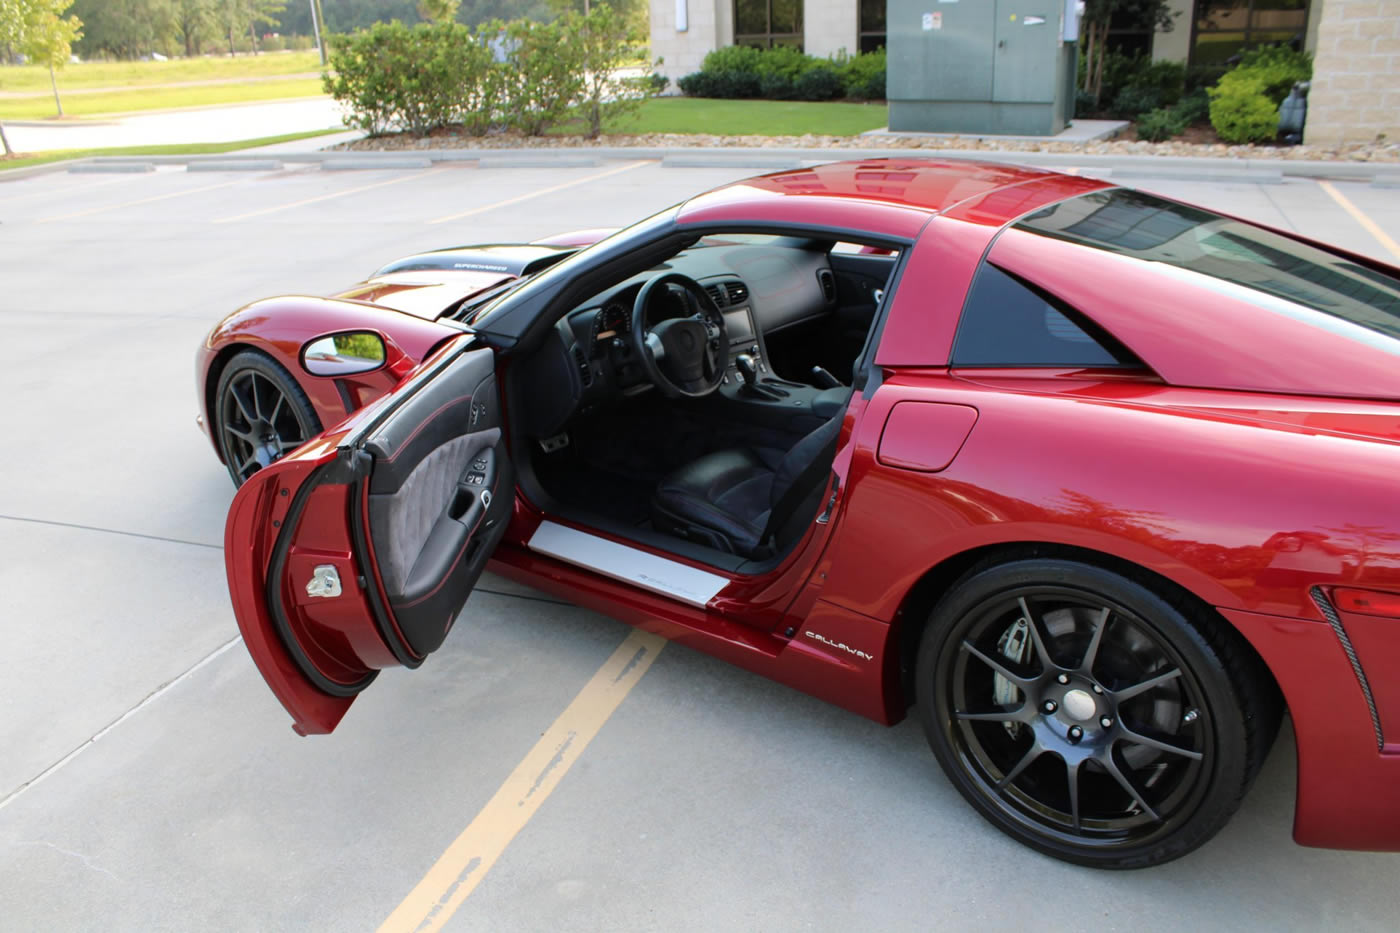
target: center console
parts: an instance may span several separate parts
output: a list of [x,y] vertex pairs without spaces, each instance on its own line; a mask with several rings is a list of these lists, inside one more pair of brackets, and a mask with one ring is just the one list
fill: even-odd
[[[851,392],[847,387],[823,389],[778,378],[768,361],[762,333],[757,326],[751,305],[747,302],[748,290],[740,283],[731,281],[706,286],[723,314],[728,347],[726,368],[718,394],[741,420],[778,425],[803,430],[835,415],[845,404]],[[743,296],[739,301],[730,301],[737,296]]]

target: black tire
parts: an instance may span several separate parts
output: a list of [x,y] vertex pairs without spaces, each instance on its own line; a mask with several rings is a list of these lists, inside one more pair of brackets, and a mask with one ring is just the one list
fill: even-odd
[[273,359],[260,351],[248,349],[239,352],[223,367],[217,384],[211,413],[219,448],[235,486],[240,486],[255,472],[280,458],[321,431],[321,424],[306,394],[287,371]]
[[1062,559],[1032,558],[972,569],[935,608],[923,633],[916,663],[916,705],[933,751],[952,783],[984,817],[1013,838],[1056,858],[1097,868],[1125,869],[1155,866],[1180,857],[1206,842],[1229,821],[1259,769],[1277,732],[1281,706],[1274,683],[1244,639],[1205,609],[1103,568]]

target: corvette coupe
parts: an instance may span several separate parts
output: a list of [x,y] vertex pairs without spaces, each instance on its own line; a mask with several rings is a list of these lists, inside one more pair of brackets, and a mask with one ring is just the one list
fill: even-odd
[[1003,165],[909,159],[837,163],[757,177],[702,194],[629,227],[529,245],[465,247],[407,257],[334,298],[283,297],[250,304],[216,326],[197,356],[201,421],[238,487],[226,524],[226,563],[234,610],[249,652],[300,734],[329,733],[384,667],[417,667],[442,645],[484,567],[893,725],[913,710],[950,782],[996,827],[1057,858],[1108,869],[1152,866],[1186,854],[1222,829],[1259,771],[1287,710],[1297,741],[1295,839],[1306,845],[1400,851],[1400,269],[1293,234],[1091,179]]

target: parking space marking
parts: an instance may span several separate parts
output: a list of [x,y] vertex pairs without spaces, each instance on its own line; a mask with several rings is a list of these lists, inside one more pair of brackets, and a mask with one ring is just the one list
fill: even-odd
[[229,223],[264,216],[298,207],[305,206],[384,187],[412,180],[425,178],[446,171],[445,166],[429,170],[403,175],[367,185],[346,189],[283,204],[260,209],[215,220],[214,223]]
[[642,160],[613,167],[604,171],[549,187],[537,190],[495,203],[474,208],[461,212],[431,220],[428,224],[440,224],[458,220],[526,201],[614,175],[649,164],[655,164],[655,160]]
[[666,642],[663,637],[633,629],[513,771],[490,800],[379,928],[379,933],[399,933],[403,931],[431,931],[440,929],[463,903],[556,786],[658,656]]
[[1319,186],[1341,207],[1397,259],[1400,260],[1400,243],[1391,237],[1378,225],[1358,208],[1329,182],[1324,180],[1318,182]]
[[217,183],[180,191],[104,206],[95,207],[80,211],[40,219],[38,223],[49,223],[80,218],[107,211],[153,203],[175,198],[232,186],[246,180],[241,178],[236,180]]

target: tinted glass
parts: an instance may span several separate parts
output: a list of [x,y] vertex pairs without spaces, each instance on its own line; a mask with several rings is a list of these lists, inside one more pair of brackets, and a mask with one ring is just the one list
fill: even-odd
[[735,0],[735,32],[741,35],[766,33],[768,29],[768,0]]
[[1139,192],[1116,190],[1088,194],[1048,207],[1015,225],[1022,229],[1195,272],[1242,287],[1240,293],[1262,308],[1296,317],[1312,311],[1400,340],[1400,280],[1322,250],[1252,225]]
[[1126,352],[1118,348],[1110,349],[1040,294],[994,266],[984,263],[969,293],[957,334],[952,357],[954,365],[1017,366],[1112,366],[1134,362]]

